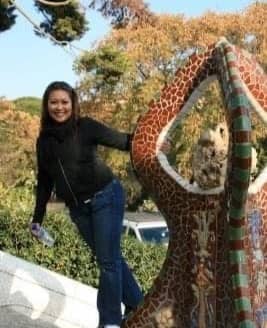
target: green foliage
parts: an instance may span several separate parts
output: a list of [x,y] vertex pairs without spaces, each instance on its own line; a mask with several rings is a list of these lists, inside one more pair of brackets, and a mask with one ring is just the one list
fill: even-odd
[[95,285],[97,279],[96,270],[94,269],[88,274],[92,266],[95,266],[91,256],[83,242],[79,239],[70,222],[67,220],[65,215],[56,213],[48,214],[45,224],[56,238],[56,244],[54,248],[47,248],[30,236],[28,225],[33,205],[33,193],[31,188],[18,188],[11,189],[2,194],[0,205],[0,248],[9,253],[48,268],[54,271],[59,272],[69,277],[75,276],[75,279],[90,283]]
[[172,132],[171,137],[173,141],[174,147],[169,156],[170,157],[169,161],[180,174],[186,178],[190,179],[192,176],[192,172],[191,161],[194,150],[201,132],[209,128],[215,128],[216,125],[226,120],[227,113],[224,107],[219,85],[218,81],[214,81],[206,90],[203,95],[195,104],[186,116]]
[[38,118],[22,111],[15,109],[14,103],[7,101],[0,101],[0,164],[1,168],[0,175],[0,184],[1,182],[8,186],[16,186],[27,184],[27,181],[33,180],[35,166],[35,142],[39,127],[39,120]]
[[1,0],[0,3],[0,33],[9,29],[15,24],[16,16],[14,13],[15,7],[10,5],[9,1],[7,0]]
[[[85,33],[88,29],[88,23],[86,19],[84,10],[80,6],[78,1],[71,1],[68,5],[60,6],[55,6],[45,5],[38,1],[32,1],[35,5],[44,18],[43,22],[40,24],[40,28],[47,33],[51,34],[57,41],[71,41],[80,39]],[[11,28],[15,24],[16,16],[14,13],[15,6],[11,5],[9,0],[0,0],[0,33],[5,31]],[[35,30],[36,34],[40,36],[44,36],[39,31]]]
[[41,103],[41,99],[40,98],[32,97],[22,97],[14,100],[14,103],[16,107],[16,111],[17,110],[23,111],[32,115],[36,115],[40,116]]
[[128,72],[132,70],[132,65],[130,61],[124,53],[116,48],[110,45],[106,45],[97,49],[93,51],[84,53],[81,57],[75,64],[75,69],[77,73],[87,73],[87,77],[83,84],[83,95],[86,95],[86,89],[89,93],[86,98],[89,99],[94,95],[94,96],[100,92],[111,94],[115,88],[121,87],[123,86],[118,84],[122,81],[122,77]]
[[[88,29],[88,23],[85,17],[85,13],[81,8],[78,1],[72,1],[68,4],[63,6],[51,6],[36,2],[35,5],[39,11],[44,15],[44,21],[39,26],[46,32],[50,34],[58,41],[71,41],[80,39],[85,33]],[[37,32],[38,35],[42,36],[41,34]]]
[[[7,189],[0,185],[0,249],[9,253],[57,272],[74,279],[90,285],[96,287],[98,286],[99,273],[95,259],[83,241],[77,233],[76,229],[71,222],[66,212],[48,212],[44,225],[56,239],[54,248],[47,248],[30,236],[28,225],[33,206],[33,186],[28,187]],[[149,289],[154,279],[157,275],[165,258],[166,248],[154,245],[143,245],[128,237],[122,240],[123,253],[134,272],[144,291]]]
[[128,237],[124,237],[122,245],[123,253],[129,264],[136,276],[144,292],[148,291],[152,285],[153,282],[158,275],[163,264],[166,254],[166,247],[162,245],[158,245],[150,244],[149,243],[145,244],[138,242],[133,238],[126,236]]

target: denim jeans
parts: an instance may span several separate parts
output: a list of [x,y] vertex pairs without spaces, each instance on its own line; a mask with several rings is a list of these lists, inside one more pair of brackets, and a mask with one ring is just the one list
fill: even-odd
[[99,314],[99,321],[100,325],[112,324],[116,325],[120,325],[122,319],[121,306],[121,302],[126,306],[132,308],[136,307],[143,297],[139,287],[122,255],[120,246],[125,197],[123,189],[119,181],[115,179],[110,183],[104,189],[96,194],[88,204],[82,203],[80,205],[70,208],[70,216],[77,227],[81,235],[91,249],[97,260],[100,270],[100,275],[97,299],[97,306]]

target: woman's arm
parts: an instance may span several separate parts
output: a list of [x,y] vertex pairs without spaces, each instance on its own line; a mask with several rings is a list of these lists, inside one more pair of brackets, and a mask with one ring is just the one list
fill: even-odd
[[42,158],[42,149],[41,144],[39,138],[38,138],[36,147],[37,151],[37,167],[38,171],[37,176],[37,186],[36,199],[35,208],[34,210],[32,222],[34,223],[38,223],[42,224],[43,219],[46,211],[46,206],[48,201],[49,201],[52,191],[54,185],[53,180],[45,168],[44,165]]
[[89,124],[87,128],[92,138],[96,144],[98,144],[109,147],[118,149],[124,151],[129,151],[130,149],[132,135],[128,133],[121,132],[109,127],[108,127],[102,123],[99,122],[92,119],[88,118],[87,124]]

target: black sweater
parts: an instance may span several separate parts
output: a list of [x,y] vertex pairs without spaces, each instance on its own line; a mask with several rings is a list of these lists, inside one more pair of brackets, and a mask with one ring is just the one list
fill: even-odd
[[126,151],[130,150],[130,141],[131,135],[116,131],[90,118],[80,118],[78,122],[75,133],[67,133],[63,138],[53,133],[53,129],[51,129],[52,133],[41,133],[37,141],[36,149],[37,151],[37,168],[38,166],[36,203],[32,221],[42,223],[46,210],[46,206],[54,186],[58,198],[64,200],[67,206],[71,206],[92,197],[96,192],[104,188],[113,178],[113,174],[111,170],[97,155],[97,145],[102,145]]

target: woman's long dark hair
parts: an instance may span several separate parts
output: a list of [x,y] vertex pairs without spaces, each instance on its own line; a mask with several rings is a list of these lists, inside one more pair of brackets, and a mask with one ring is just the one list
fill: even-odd
[[48,85],[43,95],[42,102],[41,122],[40,127],[40,132],[44,131],[45,129],[53,124],[53,121],[50,116],[48,110],[48,100],[51,92],[57,90],[63,90],[68,93],[71,99],[72,105],[72,113],[71,118],[74,128],[80,115],[80,107],[78,99],[78,96],[75,90],[67,83],[63,81],[54,81]]

